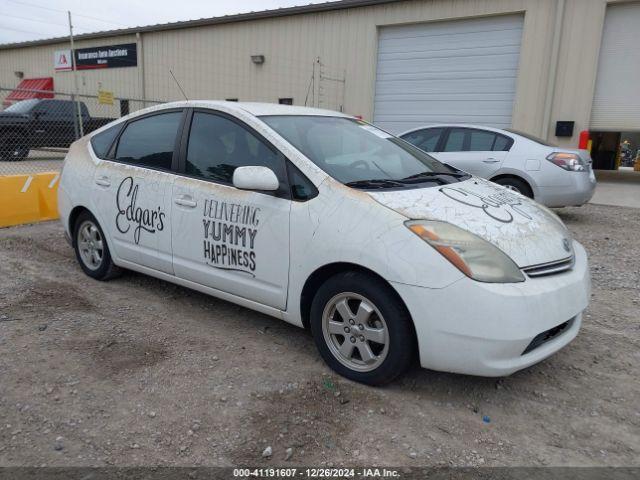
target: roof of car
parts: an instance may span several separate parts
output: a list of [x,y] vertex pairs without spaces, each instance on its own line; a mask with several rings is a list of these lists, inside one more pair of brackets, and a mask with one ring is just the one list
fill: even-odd
[[449,127],[454,128],[454,127],[478,129],[502,133],[508,135],[514,135],[514,133],[504,129],[481,125],[472,124],[452,123],[444,124],[446,123],[439,123],[437,124],[428,124],[410,129],[399,134],[401,136],[420,130],[428,128],[432,128],[443,127],[447,128]]
[[267,103],[251,102],[218,101],[212,100],[187,100],[162,104],[161,108],[190,107],[195,107],[214,108],[223,106],[227,109],[240,111],[244,111],[256,116],[279,115],[329,116],[349,117],[350,116],[340,112],[322,109],[307,107]]

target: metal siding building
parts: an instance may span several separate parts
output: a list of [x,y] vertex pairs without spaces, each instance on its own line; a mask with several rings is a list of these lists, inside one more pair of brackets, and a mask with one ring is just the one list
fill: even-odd
[[[190,98],[227,99],[274,102],[291,97],[294,103],[341,110],[381,124],[396,132],[420,123],[443,121],[469,121],[516,128],[568,146],[576,146],[578,133],[590,127],[602,35],[608,10],[627,8],[624,16],[640,14],[640,3],[597,0],[415,0],[404,1],[350,0],[315,5],[76,36],[76,48],[133,43],[137,43],[137,67],[78,71],[79,92],[94,95],[100,90],[112,91],[118,99],[176,100],[183,97],[168,70],[172,71]],[[22,72],[25,78],[53,77],[56,91],[73,92],[72,72],[53,72],[53,52],[69,48],[67,38],[0,45],[0,87],[13,88],[19,83],[16,72]],[[559,120],[575,121],[573,137],[555,138],[555,122]],[[611,128],[640,129],[640,112],[626,114],[623,125],[612,123]],[[596,113],[609,103],[604,93],[597,93]],[[598,92],[608,92],[607,79],[598,81]],[[253,64],[251,55],[264,55],[264,64]],[[607,130],[609,125],[600,123],[603,114],[598,113],[598,129]],[[607,64],[607,72],[616,68],[615,59]],[[610,107],[605,115],[616,116]],[[638,56],[637,48],[627,54]]]

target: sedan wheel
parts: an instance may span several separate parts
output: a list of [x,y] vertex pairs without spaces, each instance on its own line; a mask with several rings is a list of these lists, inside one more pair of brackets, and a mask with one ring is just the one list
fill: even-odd
[[506,184],[507,185],[503,185],[506,189],[519,193],[521,193],[519,189],[515,186],[514,185],[510,185]]
[[497,179],[493,181],[509,190],[519,193],[525,196],[530,198],[534,198],[533,193],[529,185],[524,181],[518,178],[512,177],[505,177]]

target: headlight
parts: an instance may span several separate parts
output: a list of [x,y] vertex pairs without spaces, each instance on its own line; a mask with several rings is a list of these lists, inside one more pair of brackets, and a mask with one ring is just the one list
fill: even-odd
[[412,220],[404,223],[410,230],[434,248],[463,273],[474,280],[491,283],[504,283],[521,282],[526,279],[512,259],[494,245],[475,235],[463,229],[442,221]]
[[561,152],[554,152],[545,158],[550,161],[556,165],[568,171],[585,171],[586,167],[585,163],[579,155],[571,153]]

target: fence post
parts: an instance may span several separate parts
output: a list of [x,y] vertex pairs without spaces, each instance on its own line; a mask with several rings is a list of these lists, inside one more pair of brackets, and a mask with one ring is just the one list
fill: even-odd
[[[73,116],[74,120],[73,124],[74,128],[74,135],[76,140],[80,138],[79,134],[78,123],[77,113]],[[73,92],[71,95],[71,99],[72,105],[76,105],[76,96]]]
[[[73,34],[73,30],[71,12],[68,10],[69,34],[71,50],[72,64],[72,68],[74,84],[74,93],[76,97],[78,94],[77,69],[76,66],[74,45]],[[76,131],[76,139],[84,136],[82,118],[81,108],[79,100],[76,100],[75,103],[76,107],[76,111],[78,118],[78,131]]]

